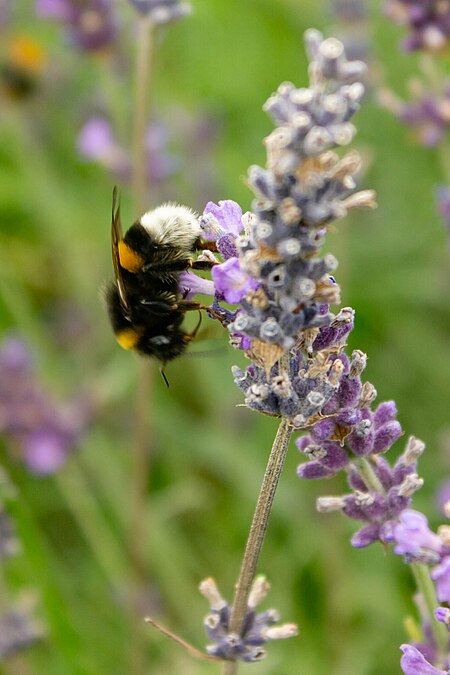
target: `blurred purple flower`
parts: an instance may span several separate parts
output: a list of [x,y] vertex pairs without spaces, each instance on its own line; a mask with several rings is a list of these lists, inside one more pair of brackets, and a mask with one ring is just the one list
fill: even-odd
[[450,80],[445,80],[442,86],[441,93],[426,91],[420,82],[415,82],[413,88],[413,98],[411,102],[406,102],[399,98],[391,90],[380,90],[379,95],[380,103],[389,110],[409,127],[413,130],[419,142],[428,147],[437,146],[450,128]]
[[0,28],[8,25],[11,19],[11,0],[0,0]]
[[403,653],[400,663],[402,670],[405,675],[447,675],[447,671],[436,668],[428,662],[420,651],[411,645],[407,644],[403,644],[400,648]]
[[129,175],[131,168],[130,159],[126,152],[117,142],[110,122],[104,117],[95,116],[88,119],[78,135],[77,146],[79,153],[88,159],[99,163],[119,177],[123,178]]
[[36,14],[42,18],[52,18],[64,24],[70,43],[82,50],[91,51],[97,51],[112,46],[117,36],[117,28],[110,0],[36,0]]
[[386,15],[398,24],[406,25],[411,32],[402,43],[403,48],[407,51],[422,49],[433,52],[445,49],[450,35],[450,3],[446,0],[387,0],[385,7]]
[[[89,118],[79,133],[77,141],[78,152],[88,160],[97,162],[123,181],[131,179],[132,163],[131,156],[119,143],[116,138],[110,121],[102,116],[94,116]],[[166,147],[168,138],[167,131],[161,123],[154,122],[149,127],[146,134],[147,164],[148,179],[153,183],[159,183],[175,172],[178,165],[177,159],[167,152]]]
[[0,347],[0,430],[8,440],[18,446],[20,455],[28,469],[33,473],[41,475],[48,474],[58,470],[69,454],[79,442],[86,424],[86,411],[82,404],[76,403],[64,405],[55,403],[38,380],[34,371],[31,355],[23,341],[15,337],[8,337]]

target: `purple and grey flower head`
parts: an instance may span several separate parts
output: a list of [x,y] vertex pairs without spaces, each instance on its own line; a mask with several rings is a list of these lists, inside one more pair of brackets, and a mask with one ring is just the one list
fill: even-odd
[[348,210],[359,206],[374,207],[373,191],[355,192],[354,176],[362,163],[354,151],[340,157],[331,149],[348,145],[356,131],[350,119],[359,107],[365,89],[360,80],[367,70],[363,62],[347,60],[342,44],[336,39],[324,40],[319,31],[309,30],[305,37],[310,63],[310,87],[297,89],[293,84],[285,83],[266,101],[265,109],[274,120],[277,128],[266,138],[267,158],[266,167],[250,166],[248,181],[255,194],[251,213],[243,216],[240,208],[230,200],[206,207],[201,223],[205,236],[215,240],[225,262],[212,268],[218,299],[240,304],[228,326],[233,346],[244,350],[253,363],[245,372],[236,367],[233,372],[236,383],[243,390],[247,406],[269,415],[289,417],[295,427],[303,427],[318,413],[335,393],[344,368],[339,349],[353,324],[353,310],[346,308],[334,316],[329,307],[340,303],[340,290],[333,275],[338,263],[332,254],[320,257],[320,250],[330,222],[345,215]]
[[191,14],[191,5],[187,2],[183,2],[179,0],[128,0],[131,5],[142,15],[148,17],[154,24],[166,24]]
[[113,45],[117,35],[117,26],[113,12],[112,3],[108,0],[36,0],[35,6],[38,16],[45,18],[51,18],[61,23],[64,27],[70,43],[79,49],[85,51],[98,51],[106,49]]
[[395,22],[407,26],[410,32],[402,44],[403,48],[407,51],[412,51],[421,49],[433,52],[444,50],[450,37],[450,0],[387,0],[385,7],[386,14]]
[[207,634],[212,643],[206,647],[207,654],[226,660],[249,662],[259,661],[266,656],[266,650],[261,647],[270,640],[294,637],[298,635],[298,627],[294,624],[287,624],[277,625],[280,619],[279,614],[274,608],[258,613],[254,610],[266,596],[271,588],[264,576],[257,576],[253,582],[248,601],[248,608],[242,636],[229,632],[229,625],[231,613],[231,607],[221,596],[214,579],[208,578],[201,582],[199,589],[210,605],[210,611],[204,620],[204,626]]

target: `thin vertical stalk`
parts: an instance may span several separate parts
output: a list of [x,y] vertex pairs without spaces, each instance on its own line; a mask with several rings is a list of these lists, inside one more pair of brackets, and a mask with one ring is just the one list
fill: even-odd
[[[241,634],[247,611],[247,603],[251,587],[255,574],[275,494],[284,464],[292,432],[292,427],[287,419],[283,418],[277,432],[268,461],[251,525],[236,587],[229,628],[231,633]],[[238,663],[230,661],[224,664],[223,675],[236,675]]]
[[132,180],[135,217],[141,216],[148,206],[147,202],[148,196],[148,182],[146,166],[147,159],[146,136],[146,131],[148,124],[149,98],[151,79],[151,67],[152,63],[155,26],[149,18],[139,18],[137,26],[135,89],[135,95],[133,129],[133,173]]
[[448,631],[446,627],[443,623],[437,621],[434,615],[434,611],[439,605],[433,581],[430,576],[430,571],[428,565],[417,563],[411,563],[411,569],[415,579],[417,587],[424,600],[429,616],[430,624],[440,655],[443,656],[447,655],[448,649]]
[[[130,662],[130,672],[134,675],[140,675],[145,672],[144,653],[144,638],[140,610],[143,583],[145,579],[145,559],[147,543],[145,539],[145,522],[147,509],[146,490],[150,465],[150,426],[149,419],[151,388],[151,368],[148,362],[140,360],[138,364],[134,428],[133,458],[131,494],[130,549],[130,559],[132,571],[131,605],[132,619],[132,628]],[[133,125],[133,190],[134,212],[137,219],[148,207],[148,194],[146,132],[148,122],[149,100],[155,25],[145,16],[137,21],[135,88],[135,99]]]

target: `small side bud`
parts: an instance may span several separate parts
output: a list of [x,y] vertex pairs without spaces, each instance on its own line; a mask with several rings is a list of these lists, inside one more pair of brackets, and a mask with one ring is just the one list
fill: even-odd
[[340,497],[325,496],[323,497],[319,497],[316,501],[316,510],[321,513],[326,513],[340,511],[344,506],[344,500]]
[[210,605],[211,609],[219,611],[220,610],[227,606],[226,601],[221,596],[215,581],[212,577],[210,577],[205,579],[200,583],[199,588],[200,593],[207,599]]
[[247,604],[249,609],[253,609],[262,602],[267,595],[270,590],[270,584],[264,575],[258,575],[254,580],[249,595]]

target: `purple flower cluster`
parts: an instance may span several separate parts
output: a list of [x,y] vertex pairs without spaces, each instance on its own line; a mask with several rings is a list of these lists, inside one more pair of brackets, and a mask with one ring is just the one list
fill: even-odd
[[222,300],[240,305],[237,311],[228,318],[233,346],[244,350],[253,363],[245,372],[236,366],[233,370],[235,381],[245,394],[245,402],[249,407],[269,415],[288,417],[296,427],[303,427],[313,419],[335,392],[344,367],[339,357],[339,349],[352,326],[353,310],[346,308],[334,316],[328,306],[340,303],[340,289],[331,273],[337,268],[337,260],[330,254],[320,257],[319,253],[330,222],[345,215],[349,209],[360,206],[374,207],[373,191],[355,192],[354,174],[360,169],[360,157],[353,151],[340,158],[331,148],[349,144],[356,131],[350,119],[359,107],[365,89],[359,81],[367,69],[361,61],[347,61],[342,43],[334,39],[325,40],[317,30],[309,30],[304,36],[310,60],[310,87],[297,89],[293,84],[285,83],[266,101],[265,108],[278,126],[266,139],[267,163],[265,168],[254,166],[250,167],[248,180],[256,195],[251,213],[243,216],[239,207],[230,201],[208,206],[201,221],[205,236],[215,240],[225,262],[212,270],[217,292],[216,302]]
[[296,624],[289,624],[275,625],[280,621],[279,613],[273,608],[260,613],[255,613],[255,608],[266,596],[270,588],[264,576],[258,576],[254,580],[248,601],[248,611],[243,632],[241,636],[229,632],[228,628],[231,614],[231,607],[221,596],[213,578],[206,579],[200,583],[200,591],[210,603],[211,612],[204,619],[205,630],[212,643],[206,647],[207,654],[226,660],[249,662],[261,661],[266,655],[266,651],[261,647],[270,640],[294,637],[299,633]]
[[423,49],[434,52],[445,49],[450,36],[450,0],[387,0],[385,7],[386,14],[399,24],[406,25],[411,32],[403,42],[403,48],[408,51]]
[[51,18],[61,23],[64,27],[70,43],[81,50],[93,52],[103,50],[113,45],[117,35],[117,25],[114,17],[110,0],[37,0],[35,4],[37,15],[42,18]]
[[33,473],[43,475],[55,472],[63,464],[71,450],[76,446],[80,439],[86,423],[84,410],[77,404],[65,405],[57,404],[49,398],[48,394],[35,375],[30,354],[24,343],[18,338],[10,337],[5,339],[0,348],[0,430],[9,442],[10,447],[15,448],[29,470]]

